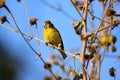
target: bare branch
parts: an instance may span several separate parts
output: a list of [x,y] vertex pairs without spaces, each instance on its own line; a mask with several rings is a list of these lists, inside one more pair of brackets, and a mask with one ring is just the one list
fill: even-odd
[[52,5],[45,0],[39,0],[47,6],[54,10],[59,11],[67,17],[72,20],[74,20],[74,18],[67,13],[62,7],[56,7]]
[[26,12],[26,16],[28,20],[28,30],[30,35],[32,35],[31,30],[30,21],[29,23],[30,19],[28,12],[28,9],[26,4],[24,0],[22,0],[22,2],[25,8]]

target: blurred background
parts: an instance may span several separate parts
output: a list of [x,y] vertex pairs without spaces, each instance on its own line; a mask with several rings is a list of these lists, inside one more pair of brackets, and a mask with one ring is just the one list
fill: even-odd
[[[49,71],[44,70],[43,66],[44,66],[41,60],[36,60],[37,57],[34,53],[25,42],[21,35],[18,34],[0,26],[0,80],[44,80],[44,77],[50,75]],[[62,37],[64,45],[66,51],[73,53],[75,53],[81,51],[82,45],[82,44],[78,35],[77,36],[72,25],[73,20],[80,20],[80,18],[74,7],[72,5],[70,1],[71,0],[48,0],[50,1],[44,0],[25,0],[25,2],[28,8],[28,13],[30,18],[36,18],[38,19],[37,23],[39,32],[39,37],[42,41],[43,39],[43,25],[44,21],[49,20],[54,24],[59,31]],[[120,69],[120,60],[118,56],[120,56],[120,51],[119,47],[120,43],[120,36],[119,38],[120,32],[120,26],[119,26],[114,30],[111,33],[117,37],[117,41],[115,45],[117,49],[118,50],[114,53],[110,53],[112,52],[108,51],[102,64],[101,73],[101,80],[113,80],[113,79],[109,74],[109,68],[114,67],[115,67],[116,71],[116,80],[120,80],[120,73],[119,75]],[[22,32],[28,34],[28,20],[27,20],[25,7],[24,7],[22,2],[17,2],[17,0],[5,0],[6,5],[7,5],[13,14],[15,18]],[[46,62],[50,60],[50,54],[55,54],[61,57],[61,56],[58,51],[47,46],[43,43],[40,43],[40,48],[41,54],[43,58]],[[100,13],[102,13],[101,4],[97,1],[95,1],[92,6],[94,14],[101,17]],[[7,16],[8,21],[10,22],[12,26],[15,26],[13,21],[9,14],[8,13],[3,7],[1,10],[0,8],[0,16]],[[65,66],[72,68],[74,68],[73,64],[73,58],[68,55],[68,57],[64,62]],[[54,73],[56,73],[63,77],[63,73],[59,71],[59,67],[52,67]],[[31,39],[30,43],[37,52],[37,41]],[[77,60],[76,61],[77,70],[81,72],[82,71],[81,67],[80,62],[81,61]],[[33,35],[36,35],[36,31],[35,26],[32,26],[31,29]],[[120,5],[119,3],[116,7],[117,12],[120,13]],[[89,25],[88,30],[89,32],[94,30],[91,29],[91,25]],[[94,23],[95,28],[97,28],[98,22],[96,21],[95,25]],[[3,23],[7,26],[11,27],[8,23]]]

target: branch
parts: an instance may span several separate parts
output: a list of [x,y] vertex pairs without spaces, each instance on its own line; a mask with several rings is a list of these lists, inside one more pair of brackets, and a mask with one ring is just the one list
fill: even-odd
[[[27,40],[22,32],[19,27],[12,13],[6,5],[4,3],[4,6],[3,6],[8,12],[12,18],[19,32],[27,44],[32,50],[41,60],[44,64],[44,66],[46,62],[45,62],[41,56],[41,54],[37,53],[31,45]],[[55,79],[57,80],[57,78],[52,71],[50,67],[50,69],[48,71],[52,74]],[[1,25],[1,21],[0,23]]]
[[104,13],[104,15],[103,15],[101,20],[99,24],[96,32],[95,33],[95,37],[99,31],[100,27],[101,27],[102,23],[104,20],[106,13],[106,12],[110,5],[110,2],[111,0],[108,1],[108,6]]
[[[87,80],[87,77],[86,71],[85,67],[86,69],[85,64],[85,54],[86,50],[87,40],[85,38],[83,41],[82,51],[81,60],[82,66],[83,76],[83,80]],[[87,33],[87,18],[88,4],[88,0],[86,0],[85,5],[84,20],[83,18],[84,22],[84,35],[88,34]]]
[[39,0],[47,6],[54,10],[59,11],[67,17],[72,20],[74,20],[74,18],[70,16],[67,12],[63,10],[64,9],[60,7],[56,7],[52,5],[45,0]]
[[74,7],[82,20],[83,20],[83,16],[82,15],[79,11],[78,9],[74,4],[73,0],[71,0],[71,2]]
[[[3,24],[0,23],[0,27],[1,26],[11,31],[15,32],[19,34],[21,34],[19,31],[12,27],[8,27]],[[33,39],[40,42],[45,44],[45,41],[42,40],[37,37],[33,36],[32,36],[29,34],[24,34],[23,32],[23,35],[28,37],[32,37],[32,39]],[[71,56],[76,58],[79,59],[79,57],[74,54],[71,53],[67,51],[64,51],[65,53],[70,55]],[[53,45],[49,44],[47,45],[53,48]],[[60,50],[58,47],[54,46],[54,48]],[[62,49],[61,51],[63,51]]]
[[30,19],[28,12],[28,9],[26,4],[24,0],[22,0],[22,2],[25,8],[26,12],[26,16],[28,20],[28,26],[29,34],[32,35],[31,33],[31,29],[30,22],[29,23]]

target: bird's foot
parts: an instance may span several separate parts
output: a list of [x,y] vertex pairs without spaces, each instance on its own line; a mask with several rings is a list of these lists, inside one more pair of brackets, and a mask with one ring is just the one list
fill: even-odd
[[49,43],[47,42],[45,42],[45,43],[47,47]]

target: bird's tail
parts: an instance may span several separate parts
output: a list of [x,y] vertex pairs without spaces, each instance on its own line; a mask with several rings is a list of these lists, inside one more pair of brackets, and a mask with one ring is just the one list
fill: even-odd
[[65,53],[65,52],[59,50],[59,51],[61,54],[64,60],[67,56]]

